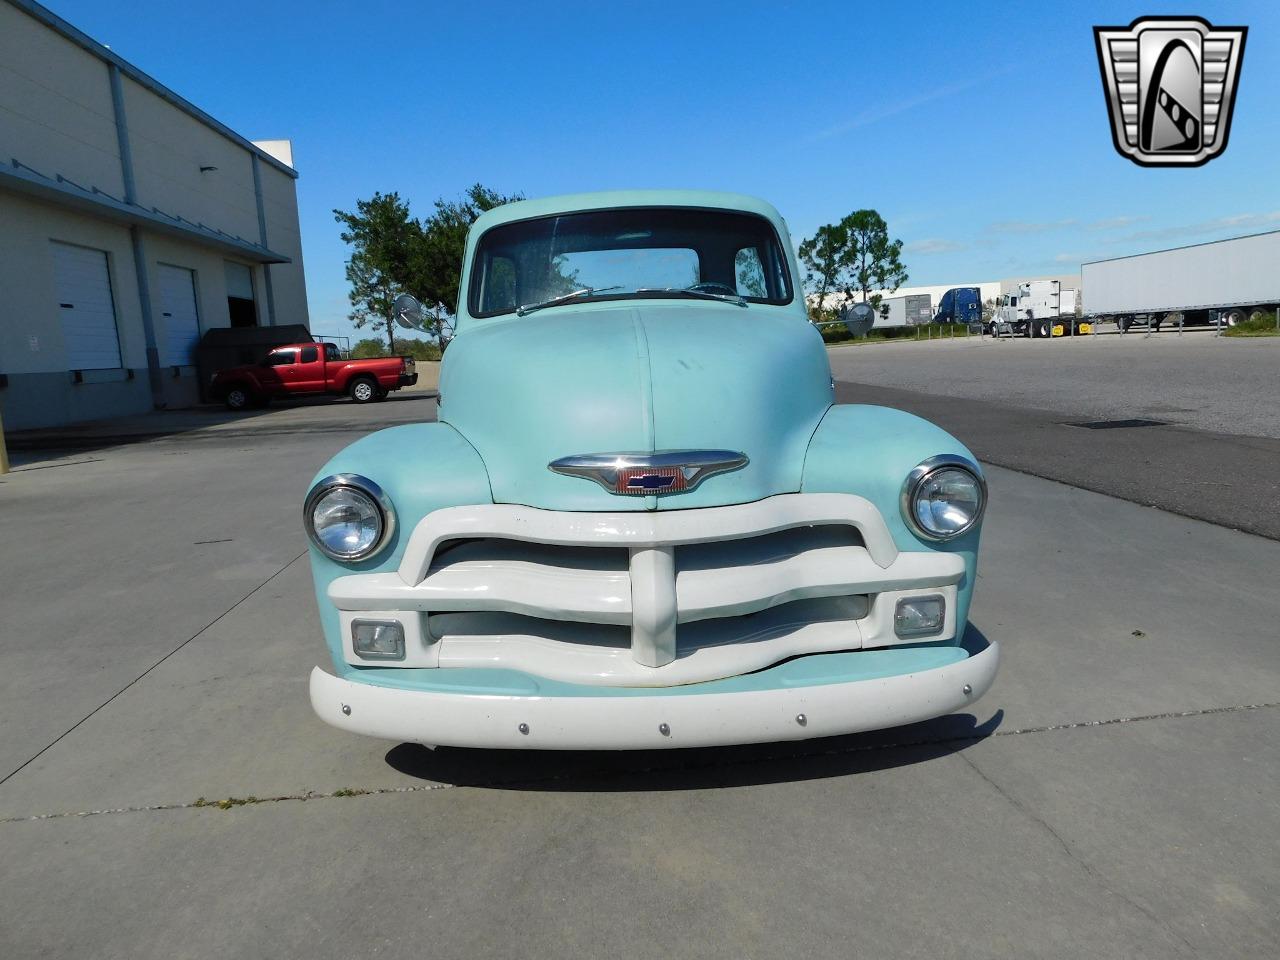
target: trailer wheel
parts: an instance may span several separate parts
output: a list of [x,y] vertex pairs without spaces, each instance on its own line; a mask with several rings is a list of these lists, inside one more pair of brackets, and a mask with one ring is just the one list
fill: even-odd
[[1228,311],[1224,316],[1224,320],[1227,327],[1234,327],[1245,321],[1245,314],[1241,309],[1236,308]]

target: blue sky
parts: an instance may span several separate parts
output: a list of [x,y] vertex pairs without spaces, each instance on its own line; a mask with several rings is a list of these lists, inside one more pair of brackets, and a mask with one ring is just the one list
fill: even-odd
[[[318,333],[348,335],[344,251],[331,213],[377,191],[397,191],[424,215],[438,196],[456,196],[473,182],[529,196],[629,187],[685,187],[733,190],[762,196],[783,210],[796,241],[856,208],[875,207],[904,242],[911,285],[1078,271],[1081,261],[1280,227],[1280,6],[1261,3],[1183,5],[1041,4],[666,3],[615,3],[241,2],[193,5],[159,0],[46,0],[54,11],[249,138],[293,140],[312,327]],[[1156,13],[1198,13],[1214,23],[1250,27],[1229,147],[1223,156],[1196,170],[1145,169],[1118,157],[1111,143],[1091,28]]]

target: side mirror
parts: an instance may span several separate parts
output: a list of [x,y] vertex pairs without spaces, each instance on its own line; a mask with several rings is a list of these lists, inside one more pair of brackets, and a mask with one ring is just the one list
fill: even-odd
[[851,306],[840,307],[839,318],[845,325],[851,335],[857,337],[865,335],[873,326],[875,318],[875,311],[868,303],[858,303]]
[[424,327],[423,314],[421,305],[417,299],[408,293],[397,296],[393,303],[393,315],[396,323],[407,329],[423,331]]

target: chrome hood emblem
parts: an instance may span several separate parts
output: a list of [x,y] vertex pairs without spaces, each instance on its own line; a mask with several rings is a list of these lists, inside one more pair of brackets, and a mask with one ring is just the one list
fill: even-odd
[[614,453],[574,455],[552,461],[547,467],[553,472],[592,480],[613,494],[639,496],[670,494],[691,491],[704,479],[712,475],[741,468],[749,462],[745,453],[725,450],[670,450],[651,453]]

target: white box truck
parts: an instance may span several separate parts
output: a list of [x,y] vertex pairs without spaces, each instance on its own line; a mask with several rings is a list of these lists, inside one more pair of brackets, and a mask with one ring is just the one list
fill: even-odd
[[996,336],[1004,335],[1034,337],[1045,337],[1067,335],[1080,331],[1076,315],[1077,291],[1071,288],[1063,288],[1059,280],[1034,280],[1019,284],[1017,289],[1001,295],[986,332]]
[[873,329],[891,328],[927,324],[931,322],[933,317],[932,298],[926,294],[916,294],[896,297],[883,298],[880,302]]
[[1264,233],[1082,264],[1082,286],[1085,292],[1084,309],[1090,318],[1115,321],[1122,332],[1137,323],[1146,323],[1158,328],[1163,323],[1198,323],[1220,322],[1229,327],[1258,314],[1273,317],[1280,302],[1280,230]]

